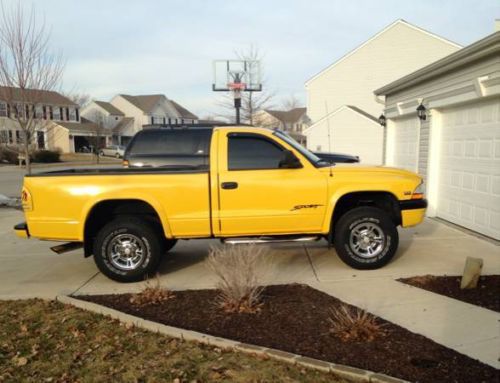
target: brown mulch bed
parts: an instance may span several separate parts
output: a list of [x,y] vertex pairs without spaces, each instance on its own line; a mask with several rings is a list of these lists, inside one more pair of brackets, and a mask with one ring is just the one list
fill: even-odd
[[291,352],[319,359],[369,370],[416,382],[498,382],[500,377],[498,370],[438,344],[422,336],[379,318],[379,323],[384,325],[385,334],[377,337],[371,341],[343,341],[330,333],[330,310],[342,304],[340,300],[304,285],[292,284],[265,287],[261,310],[254,314],[243,313],[235,314],[227,314],[214,304],[218,293],[214,290],[189,290],[175,292],[175,297],[158,305],[136,306],[130,303],[131,294],[88,296],[78,296],[77,298],[93,302],[153,321],[244,342]]
[[495,311],[500,313],[500,275],[495,275],[481,276],[479,280],[477,288],[473,289],[460,289],[461,276],[435,276],[428,275],[399,279],[398,281],[420,288],[439,294],[443,295]]

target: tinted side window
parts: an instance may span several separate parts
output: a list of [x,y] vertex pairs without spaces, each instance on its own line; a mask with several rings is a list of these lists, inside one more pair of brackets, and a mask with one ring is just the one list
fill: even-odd
[[278,145],[263,137],[262,138],[254,136],[237,135],[233,136],[229,136],[228,145],[228,170],[234,170],[257,169],[278,169],[280,161],[282,158],[282,150]]
[[194,155],[207,156],[209,153],[209,143],[212,132],[209,130],[171,130],[167,131],[145,131],[135,142],[131,150],[131,154],[136,155],[146,154],[147,155]]

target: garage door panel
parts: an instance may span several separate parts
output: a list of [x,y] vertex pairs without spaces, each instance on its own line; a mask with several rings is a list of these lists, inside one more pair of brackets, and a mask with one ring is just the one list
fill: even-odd
[[500,240],[500,122],[498,113],[500,100],[490,100],[454,109],[444,110],[441,140],[439,185],[437,215],[452,222]]

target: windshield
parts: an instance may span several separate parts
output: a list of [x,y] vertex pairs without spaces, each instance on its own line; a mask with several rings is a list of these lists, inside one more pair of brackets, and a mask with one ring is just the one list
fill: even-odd
[[285,132],[281,131],[276,131],[272,133],[290,145],[304,156],[316,167],[320,167],[331,166],[331,164],[321,159],[317,156],[308,150],[300,144],[289,135]]

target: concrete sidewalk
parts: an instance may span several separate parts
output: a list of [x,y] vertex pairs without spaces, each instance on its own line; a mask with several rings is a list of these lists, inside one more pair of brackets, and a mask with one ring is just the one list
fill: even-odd
[[[304,283],[369,311],[383,318],[499,369],[498,353],[500,349],[499,314],[485,309],[399,283],[395,279],[403,277],[428,274],[439,275],[461,275],[466,257],[470,254],[484,259],[483,274],[500,274],[500,247],[496,244],[479,238],[434,220],[426,220],[419,228],[400,230],[400,248],[395,259],[387,266],[379,270],[365,271],[354,270],[341,262],[333,249],[329,249],[324,241],[306,245],[284,244],[270,246],[270,257],[272,266],[264,282],[268,284],[293,283]],[[12,230],[13,225],[23,220],[22,212],[11,209],[0,208],[0,215],[0,299],[40,297],[50,299],[61,293],[90,294],[115,293],[137,291],[143,288],[144,283],[122,284],[111,281],[98,272],[92,258],[84,259],[81,250],[57,256],[49,250],[53,243],[34,240],[17,239]],[[219,241],[214,240],[181,241],[165,258],[160,269],[161,283],[172,290],[213,288],[215,280],[203,263],[210,246],[220,246]]]

